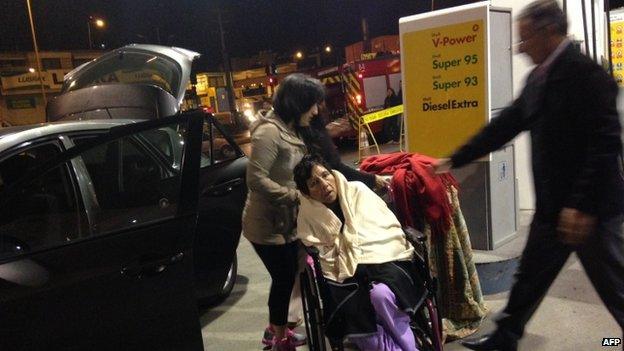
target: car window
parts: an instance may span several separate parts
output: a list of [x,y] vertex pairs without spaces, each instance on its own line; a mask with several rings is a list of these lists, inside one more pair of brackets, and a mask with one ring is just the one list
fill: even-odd
[[203,126],[202,147],[202,155],[211,162],[208,164],[202,161],[202,167],[223,162],[226,161],[235,159],[241,156],[238,151],[238,147],[228,141],[219,128],[216,127],[214,123],[207,119],[206,119]]
[[[180,167],[174,167],[171,160],[181,160],[184,150],[183,142],[176,148],[171,144],[163,145],[163,135],[169,133],[177,134],[180,129],[178,124],[159,129],[164,133],[148,131],[115,140],[91,149],[81,154],[80,158],[85,165],[94,191],[98,209],[91,229],[96,233],[103,233],[150,222],[170,218],[175,215],[179,201],[181,176]],[[146,140],[161,142],[159,147]],[[81,138],[74,138],[79,145]]]
[[82,72],[72,79],[66,81],[63,88],[63,93],[95,85],[123,83],[136,84],[152,84],[160,87],[172,95],[176,96],[180,79],[180,69],[176,63],[170,59],[152,54],[134,52],[120,51],[118,54],[100,59],[97,65]]
[[166,128],[151,130],[144,132],[143,135],[151,145],[158,149],[161,155],[172,165],[176,164],[180,160],[175,160],[173,146],[174,140],[178,142],[179,145],[180,141],[182,143],[179,147],[183,146],[183,139],[177,135],[177,132],[178,131],[173,131],[176,135],[174,136],[170,136],[169,131]]
[[[24,252],[39,250],[65,243],[81,236],[81,219],[75,189],[71,180],[68,165],[62,164],[24,183],[22,178],[26,173],[60,153],[59,147],[55,144],[44,144],[23,150],[0,161],[0,258],[6,257]],[[13,186],[19,186],[13,190]]]
[[[162,128],[159,129],[148,131],[142,134],[147,143],[158,150],[159,156],[161,154],[172,167],[178,169],[182,161],[180,157],[182,154],[180,150],[184,145],[183,130],[174,130],[170,128]],[[200,158],[200,166],[209,165],[211,160],[202,154]]]

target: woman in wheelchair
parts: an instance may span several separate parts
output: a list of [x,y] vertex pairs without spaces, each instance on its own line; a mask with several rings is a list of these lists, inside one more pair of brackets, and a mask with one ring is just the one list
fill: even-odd
[[410,315],[416,311],[427,295],[422,279],[417,276],[412,260],[414,249],[408,241],[397,218],[380,197],[361,182],[348,182],[341,173],[331,170],[323,160],[316,156],[304,156],[294,170],[294,178],[298,188],[302,192],[297,220],[297,235],[306,246],[316,247],[325,284],[321,290],[326,327],[325,333],[330,339],[341,340],[347,338],[361,350],[416,350],[416,343],[410,327]]

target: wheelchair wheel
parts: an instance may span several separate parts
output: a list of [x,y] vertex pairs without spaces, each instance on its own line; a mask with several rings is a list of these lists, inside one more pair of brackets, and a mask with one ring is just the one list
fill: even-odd
[[431,299],[427,298],[424,302],[420,309],[413,318],[411,327],[415,337],[418,349],[424,351],[443,351],[441,324],[439,322],[438,313],[434,303]]
[[307,345],[310,351],[327,351],[323,329],[321,303],[319,291],[312,268],[307,265],[305,271],[300,276],[303,309],[307,340]]

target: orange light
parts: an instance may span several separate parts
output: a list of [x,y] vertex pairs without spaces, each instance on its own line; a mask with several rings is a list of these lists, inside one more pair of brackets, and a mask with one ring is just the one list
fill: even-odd
[[362,103],[362,97],[359,93],[357,96],[356,94],[356,101],[358,105],[361,105]]

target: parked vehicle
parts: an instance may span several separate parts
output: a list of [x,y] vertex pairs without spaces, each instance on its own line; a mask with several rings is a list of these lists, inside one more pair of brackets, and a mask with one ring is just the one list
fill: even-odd
[[[226,226],[227,220],[214,221],[222,209],[206,199],[221,195],[220,203],[227,203],[234,187],[228,173],[235,163],[218,162],[206,155],[201,156],[202,114],[197,113],[140,122],[133,120],[100,120],[11,127],[0,130],[0,315],[0,350],[86,350],[103,349],[126,350],[203,350],[197,306],[193,290],[193,267],[202,257],[203,242],[212,241],[216,247],[234,239],[217,236],[217,231],[196,235],[196,227],[206,230],[208,226]],[[198,206],[200,215],[208,211],[213,224],[198,222]],[[202,191],[202,197],[197,196],[198,186]]]
[[[354,139],[357,135],[357,125],[359,117],[368,113],[383,109],[384,101],[388,88],[392,88],[398,93],[400,86],[401,74],[400,60],[399,56],[392,56],[377,59],[356,61],[339,66],[319,69],[315,75],[325,86],[327,90],[326,104],[331,123],[327,127],[331,137]],[[381,134],[383,122],[379,121],[371,123],[370,128],[382,141],[386,138]],[[351,128],[347,128],[350,123]]]
[[[47,107],[47,116],[50,121],[130,118],[135,120],[156,119],[180,113],[180,109],[190,78],[192,62],[199,54],[185,49],[152,45],[132,44],[114,50],[90,62],[84,64],[66,75],[61,94],[50,101]],[[237,270],[236,250],[240,238],[242,210],[246,196],[245,172],[247,159],[236,143],[228,133],[227,126],[220,125],[211,115],[205,113],[202,150],[209,163],[203,163],[200,169],[199,208],[199,218],[195,240],[195,269],[197,295],[201,302],[212,302],[228,296],[236,280]],[[166,154],[176,147],[175,136],[160,133],[153,135],[154,141]]]

